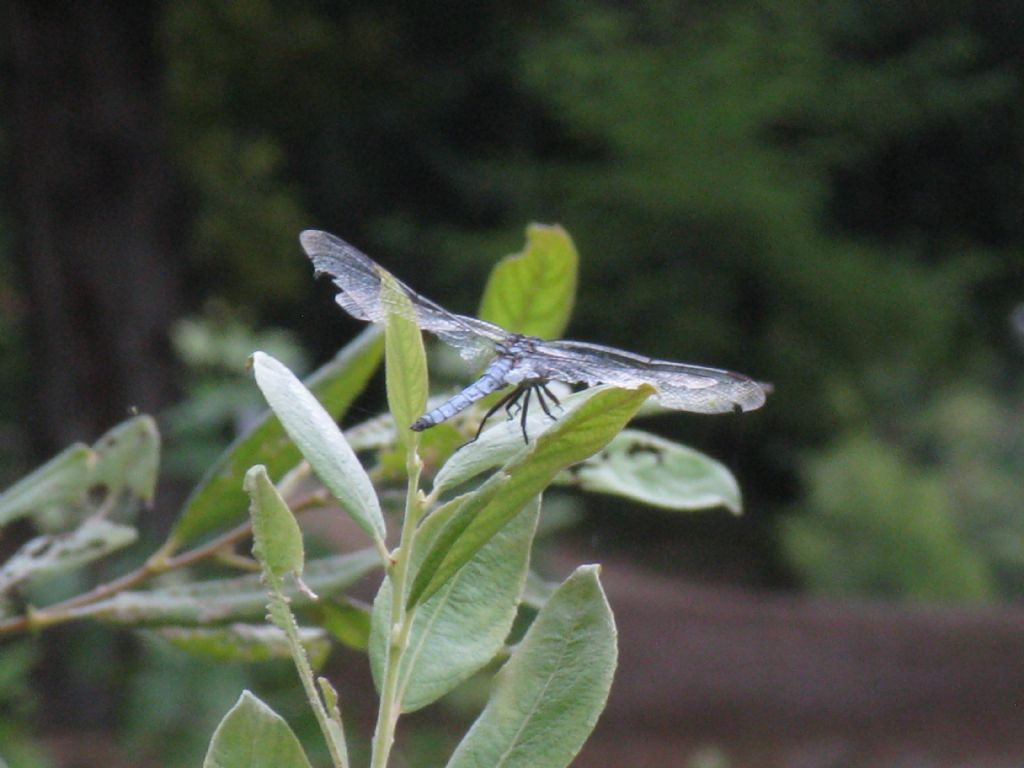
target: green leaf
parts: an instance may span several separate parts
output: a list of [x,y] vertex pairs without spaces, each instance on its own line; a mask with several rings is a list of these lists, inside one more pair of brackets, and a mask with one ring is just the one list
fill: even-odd
[[157,478],[160,442],[159,433],[153,418],[143,415],[122,422],[100,437],[91,448],[79,443],[74,444],[17,483],[0,496],[0,526],[31,514],[38,526],[50,532],[67,530],[96,513],[127,519],[135,515],[143,504],[152,502]]
[[[502,465],[524,450],[524,443],[519,419],[500,419],[497,423],[485,430],[478,439],[455,452],[438,472],[433,481],[433,493],[438,494],[455,488],[482,473]],[[605,388],[593,387],[561,399],[561,409],[558,413],[559,421]],[[538,435],[550,427],[553,422],[541,409],[534,409],[527,418],[527,432],[531,435]]]
[[0,567],[0,594],[31,578],[74,570],[128,546],[136,541],[138,534],[135,528],[114,523],[101,518],[90,518],[69,533],[39,536],[27,542]]
[[104,491],[112,506],[113,512],[134,514],[138,509],[138,500],[151,504],[154,497],[160,462],[160,435],[155,421],[150,416],[141,415],[116,426],[103,435],[93,446],[97,460],[90,479],[90,493],[94,495],[100,490]]
[[244,691],[237,703],[225,716],[215,731],[203,764],[203,768],[312,768],[298,740],[285,721],[265,704],[248,691]]
[[[540,511],[540,499],[535,497],[525,510],[499,532],[436,593],[416,607],[408,645],[401,657],[399,672],[400,701],[404,712],[415,711],[435,701],[490,662],[503,646],[516,615],[519,597],[525,583],[531,547]],[[388,647],[392,585],[386,578],[378,593],[373,609],[370,652],[371,668],[379,688]],[[449,517],[439,510],[425,521],[417,533],[417,549],[422,536],[429,543]],[[418,559],[414,551],[413,564]]]
[[569,235],[559,226],[532,224],[527,229],[527,245],[522,252],[508,256],[498,263],[492,271],[484,292],[479,317],[513,332],[547,339],[560,337],[567,326],[575,298],[578,263],[577,251]]
[[665,509],[688,511],[724,506],[736,515],[742,511],[741,493],[735,478],[724,465],[693,449],[643,431],[624,430],[614,438],[606,448],[568,472],[565,482],[589,491],[613,494]]
[[408,607],[430,597],[494,535],[522,509],[529,499],[541,493],[550,483],[559,471],[591,455],[605,446],[628,421],[653,390],[646,385],[635,390],[605,388],[540,435],[532,445],[468,496],[434,542],[414,578],[408,599]]
[[[145,624],[203,625],[262,618],[266,612],[267,590],[259,575],[252,574],[240,577],[193,582],[144,591],[122,592],[107,600],[84,606],[75,612],[78,617],[89,617],[108,622],[136,625]],[[368,548],[357,552],[312,560],[306,563],[302,581],[321,598],[326,598],[350,587],[371,571],[382,566],[376,549]],[[308,594],[289,583],[282,591],[294,608],[304,607],[314,602]]]
[[[178,545],[184,545],[218,529],[242,522],[249,501],[242,489],[242,480],[246,471],[255,463],[264,463],[271,477],[278,479],[302,459],[299,450],[287,437],[279,421],[268,411],[261,420],[233,443],[220,457],[190,496],[172,532],[172,541]],[[383,348],[381,329],[371,325],[344,348],[330,361],[305,380],[306,384],[334,419],[339,419],[362,391],[379,364]]]
[[0,495],[0,527],[49,507],[57,507],[75,503],[87,487],[91,465],[95,456],[89,447],[81,443],[75,443],[20,480]]
[[244,487],[251,500],[251,511],[253,534],[253,554],[275,581],[279,581],[287,574],[302,575],[304,563],[304,551],[301,531],[290,509],[268,477],[264,466],[258,465],[250,469],[244,480]]
[[321,676],[316,681],[321,692],[323,704],[328,717],[325,723],[325,736],[334,753],[340,758],[338,762],[342,766],[349,766],[348,750],[340,710],[338,693],[328,680]]
[[385,338],[386,384],[389,406],[397,427],[399,439],[404,443],[409,439],[409,427],[424,411],[427,400],[428,389],[426,360],[421,331],[412,318],[413,314],[409,298],[398,286],[390,274],[384,271],[381,275],[381,305],[388,307]]
[[617,659],[616,634],[613,618],[599,582],[597,566],[582,566],[554,592],[542,609],[507,664],[499,672],[488,704],[452,755],[447,768],[564,768],[576,756],[595,724],[607,700]]
[[323,483],[357,524],[372,537],[381,540],[385,537],[385,523],[373,485],[352,449],[332,418],[316,399],[286,367],[272,357],[257,351],[252,357],[252,365],[258,385],[287,432]]
[[[261,625],[234,624],[216,628],[168,627],[147,631],[178,649],[191,655],[216,661],[253,663],[279,659],[291,659],[291,650],[287,637],[279,628]],[[322,666],[330,651],[331,643],[326,633],[318,628],[302,628],[299,632],[299,637],[314,667]]]

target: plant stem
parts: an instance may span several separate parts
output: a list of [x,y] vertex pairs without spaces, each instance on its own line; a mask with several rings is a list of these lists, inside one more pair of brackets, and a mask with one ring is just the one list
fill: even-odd
[[389,574],[392,584],[392,598],[388,645],[381,689],[379,710],[372,750],[371,768],[385,768],[394,742],[394,735],[401,709],[399,698],[399,665],[408,640],[412,616],[405,608],[406,585],[416,529],[423,507],[419,492],[419,480],[423,464],[416,451],[416,440],[410,439],[407,445],[406,465],[408,477],[407,495],[400,544],[393,554],[393,564]]
[[[38,610],[31,610],[25,615],[0,620],[0,636],[31,630],[37,630],[79,618],[76,609],[106,599],[164,573],[188,567],[204,560],[213,558],[251,535],[251,523],[247,521],[199,546],[173,556],[175,542],[171,538],[139,567],[109,582],[98,585],[89,591]],[[326,493],[316,492],[300,499],[295,504],[295,511],[300,512],[306,509],[321,506],[326,503]]]
[[299,636],[298,626],[288,604],[288,600],[280,590],[280,584],[274,584],[271,595],[271,612],[275,623],[286,635],[293,660],[309,702],[327,744],[334,768],[349,768],[347,745],[339,722],[332,720],[325,707],[320,693],[317,689],[313,671]]
[[171,558],[162,554],[163,548],[151,557],[140,567],[111,581],[97,586],[89,591],[39,610],[30,611],[27,615],[0,621],[0,636],[30,629],[39,629],[76,618],[74,609],[105,599],[135,586],[155,576],[191,565],[202,560],[212,557],[222,550],[251,535],[251,524],[247,522],[193,549]]

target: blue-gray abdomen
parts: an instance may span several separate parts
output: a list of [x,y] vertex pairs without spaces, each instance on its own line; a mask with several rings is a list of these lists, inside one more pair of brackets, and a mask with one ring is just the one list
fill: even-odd
[[506,386],[506,376],[513,365],[513,359],[500,357],[490,364],[479,379],[436,408],[428,412],[416,420],[410,427],[415,431],[423,431],[453,417],[487,395]]

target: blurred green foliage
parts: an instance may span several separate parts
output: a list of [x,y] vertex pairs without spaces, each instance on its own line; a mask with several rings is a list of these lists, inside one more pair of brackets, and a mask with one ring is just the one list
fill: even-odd
[[806,508],[814,513],[789,521],[783,532],[791,561],[809,584],[823,593],[839,596],[905,597],[927,600],[976,600],[992,596],[992,585],[984,562],[958,534],[950,501],[940,476],[916,468],[887,442],[868,435],[850,437],[810,462]]
[[558,215],[578,237],[588,263],[599,262],[601,290],[582,296],[580,322],[606,339],[664,354],[724,362],[773,380],[778,388],[769,416],[787,439],[819,440],[841,424],[828,392],[835,378],[855,387],[869,403],[892,398],[863,375],[866,367],[884,365],[934,375],[964,360],[950,349],[976,277],[979,246],[949,243],[945,252],[928,252],[907,233],[879,243],[838,225],[836,177],[904,138],[949,120],[968,121],[1011,93],[1011,81],[997,72],[964,72],[971,48],[962,36],[938,31],[895,52],[866,60],[842,49],[858,31],[835,27],[834,6],[795,2],[782,4],[733,3],[711,12],[656,2],[627,10],[595,9],[550,28],[524,59],[525,80],[545,99],[569,134],[593,146],[598,158],[554,165],[542,172],[544,196],[566,212]]
[[782,528],[783,547],[805,584],[822,593],[936,600],[1018,599],[1024,595],[1024,481],[1019,470],[1024,464],[1024,431],[1019,418],[1022,405],[1019,397],[1002,399],[979,389],[957,389],[937,395],[929,407],[890,424],[890,434],[868,433],[853,435],[807,461],[807,499]]
[[289,69],[288,62],[326,44],[325,36],[300,8],[260,1],[207,3],[198,1],[169,4],[164,17],[162,36],[167,52],[167,77],[174,150],[193,199],[191,242],[192,258],[204,266],[207,276],[218,284],[217,293],[245,306],[256,296],[272,302],[294,297],[305,275],[300,262],[283,260],[280,255],[294,250],[296,233],[308,224],[309,217],[291,180],[283,142],[274,132],[274,118],[280,115],[281,100],[293,92],[292,79],[302,81],[301,73]]
[[[1020,132],[1024,59],[1012,30],[1021,4],[864,4],[849,0],[678,4],[648,0],[626,5],[543,0],[514,5],[460,0],[446,9],[399,1],[334,4],[271,0],[186,0],[166,6],[158,32],[166,68],[171,143],[186,193],[195,302],[214,297],[254,311],[253,320],[293,327],[319,357],[338,346],[345,320],[329,302],[311,301],[308,268],[294,240],[298,229],[320,225],[356,242],[416,288],[459,311],[471,312],[488,264],[517,245],[524,221],[560,222],[575,236],[581,256],[580,297],[568,334],[665,357],[732,367],[775,383],[770,407],[743,422],[749,454],[743,486],[754,518],[775,515],[797,502],[811,515],[822,498],[813,486],[822,464],[866,434],[900,457],[911,473],[930,471],[917,453],[905,453],[885,424],[892,414],[922,414],[938,407],[934,384],[955,381],[978,393],[1021,372],[1019,352],[1007,343],[1005,316],[1024,291]],[[727,457],[736,440],[728,421],[675,418],[663,423],[671,436]],[[219,423],[191,458],[200,466],[237,404],[202,396],[178,413],[179,423]],[[1,312],[0,335],[17,340],[17,312]],[[979,501],[976,515],[1011,519],[1017,510],[1010,502],[983,512]],[[18,356],[5,356],[5,390],[15,388]],[[1011,556],[1002,551],[997,582],[1005,584]]]
[[[291,337],[248,338],[235,308],[251,312],[244,323],[287,325],[322,357],[349,336],[337,306],[311,299],[310,270],[295,241],[298,230],[319,225],[351,239],[416,288],[455,310],[471,313],[489,264],[518,246],[526,221],[560,222],[572,233],[581,254],[580,296],[568,334],[663,357],[733,367],[776,384],[768,407],[735,424],[675,416],[660,430],[730,461],[731,433],[747,429],[742,486],[753,523],[785,515],[775,537],[758,536],[803,583],[823,593],[976,600],[1024,595],[1021,357],[1006,331],[1006,315],[1024,294],[1022,149],[1024,54],[1018,35],[1023,3],[862,3],[855,0],[601,3],[457,1],[444,5],[362,0],[340,4],[269,0],[183,0],[165,5],[159,36],[166,67],[170,136],[186,199],[193,306],[220,299],[203,319],[183,322],[176,339],[189,399],[168,415],[167,467],[194,478],[260,404],[240,362],[258,345],[296,366]],[[249,672],[218,666],[185,672],[164,649],[146,648],[138,659],[125,731],[140,752],[181,743],[181,764],[194,764],[211,724]],[[29,467],[17,394],[26,388],[25,310],[7,258],[0,263],[0,472],[12,479]],[[22,735],[29,660],[7,644],[0,665],[0,740],[12,765],[45,765]],[[7,200],[19,192],[0,185],[0,252],[9,249]],[[97,669],[94,643],[83,643],[78,669]],[[0,125],[0,156],[10,154],[8,134]],[[736,536],[732,523],[711,535]]]
[[[744,424],[757,473],[742,478],[754,516],[798,505],[804,516],[779,535],[782,558],[809,582],[832,590],[810,561],[874,552],[855,582],[874,593],[952,594],[1014,593],[1016,541],[991,533],[1018,514],[1013,492],[997,493],[1000,459],[975,451],[975,503],[965,504],[963,466],[931,463],[891,433],[889,420],[948,422],[970,404],[933,395],[936,382],[958,381],[996,410],[999,394],[983,394],[1002,371],[1020,371],[1019,355],[1007,345],[1005,315],[1024,290],[1019,185],[1022,58],[1010,35],[1013,7],[866,5],[850,0],[681,4],[652,0],[626,5],[535,2],[511,10],[498,3],[460,3],[447,14],[409,4],[360,2],[337,6],[252,0],[236,3],[190,1],[169,6],[163,36],[170,66],[176,146],[196,199],[195,256],[213,260],[217,292],[239,302],[296,295],[305,264],[284,259],[296,230],[313,222],[351,238],[424,293],[468,312],[488,263],[512,248],[524,220],[560,221],[575,235],[582,257],[581,293],[569,334],[660,356],[731,366],[775,383],[769,408]],[[675,437],[720,452],[731,446],[730,426],[677,418],[665,424]],[[882,553],[871,515],[920,531],[924,538],[914,557]],[[967,559],[958,577],[927,565],[960,553]],[[935,585],[910,584],[904,575],[922,569],[937,579]],[[316,328],[319,308],[308,310],[303,325]],[[336,341],[310,339],[323,353]]]
[[41,748],[32,741],[23,730],[22,725],[38,710],[38,698],[30,679],[31,669],[39,654],[39,646],[27,640],[16,643],[6,643],[0,657],[0,710],[5,714],[0,721],[0,742],[3,746],[3,753],[0,757],[0,766],[7,760],[10,765],[28,768],[48,768],[52,763],[46,759]]
[[246,369],[246,359],[257,349],[266,351],[300,370],[308,369],[308,363],[296,337],[282,329],[271,329],[256,333],[248,322],[223,303],[210,303],[201,314],[181,319],[173,331],[172,340],[175,351],[185,370],[184,382],[186,399],[163,414],[162,421],[169,435],[164,468],[181,480],[194,484],[223,451],[225,446],[265,411],[265,403],[252,385],[251,376]]
[[920,419],[921,426],[913,438],[927,465],[936,466],[941,474],[945,494],[952,508],[958,531],[966,543],[983,558],[1000,595],[1017,599],[1024,597],[1024,472],[1024,426],[1020,418],[1024,405],[1020,396],[996,398],[981,389],[959,389],[937,399]]
[[[184,654],[164,643],[153,640],[144,644],[125,681],[123,719],[118,734],[133,755],[150,755],[166,768],[183,768],[200,764],[216,725],[243,688],[256,688],[266,695],[310,736],[316,733],[301,693],[295,690],[294,671],[286,661],[245,664],[216,662]],[[309,738],[307,743],[316,744],[315,738]]]

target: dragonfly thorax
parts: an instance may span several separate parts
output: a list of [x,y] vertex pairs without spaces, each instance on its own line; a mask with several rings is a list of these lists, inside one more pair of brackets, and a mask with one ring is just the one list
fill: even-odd
[[512,335],[506,340],[495,344],[496,356],[491,366],[497,364],[503,384],[515,386],[525,381],[543,378],[535,367],[533,357],[541,340],[535,337],[520,335]]
[[507,357],[517,359],[536,351],[538,345],[542,340],[536,337],[517,334],[512,334],[504,341],[495,343],[495,349],[498,357]]

